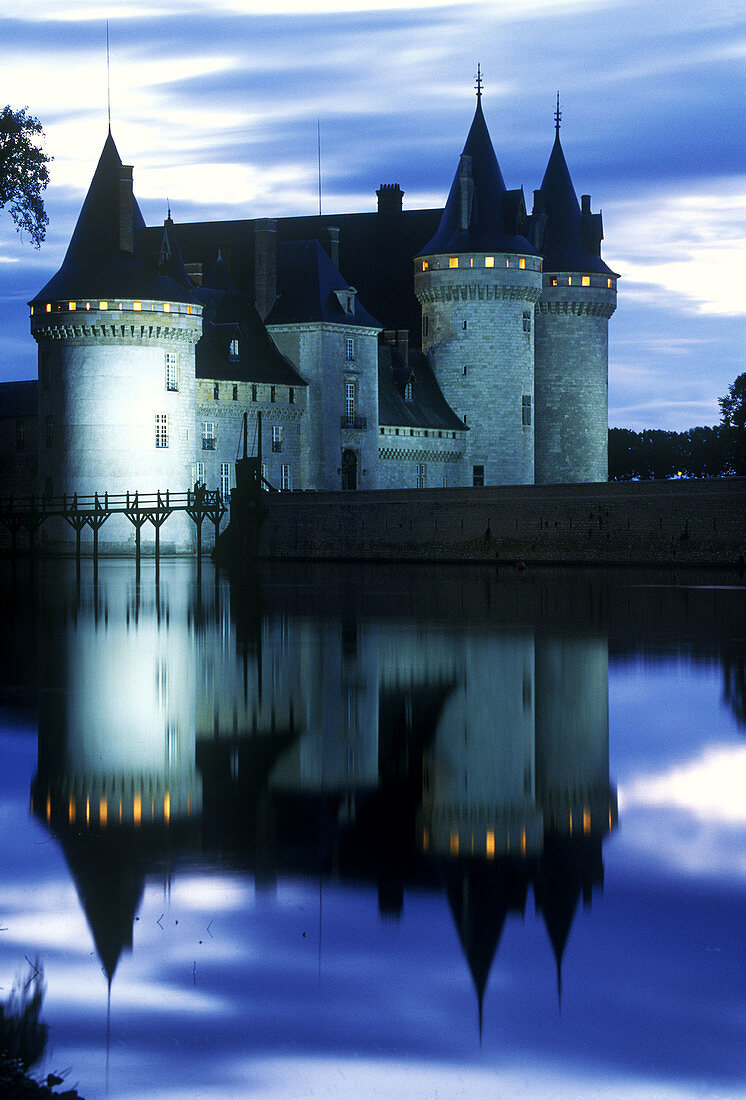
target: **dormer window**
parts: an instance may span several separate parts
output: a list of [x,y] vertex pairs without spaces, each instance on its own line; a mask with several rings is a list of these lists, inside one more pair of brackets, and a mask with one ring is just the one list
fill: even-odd
[[229,355],[231,359],[239,359],[239,342],[237,338],[231,339],[229,350]]
[[355,309],[355,303],[357,291],[354,287],[348,287],[344,289],[338,289],[334,291],[338,301],[344,312],[348,315],[354,315]]

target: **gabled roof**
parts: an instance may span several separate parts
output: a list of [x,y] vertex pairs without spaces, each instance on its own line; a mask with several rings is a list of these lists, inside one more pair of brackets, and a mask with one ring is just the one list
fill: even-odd
[[600,256],[600,242],[602,235],[600,215],[582,213],[561,145],[558,126],[555,140],[541,186],[546,224],[541,250],[545,258],[543,267],[545,272],[562,271],[613,274]]
[[61,267],[33,300],[96,298],[146,298],[173,301],[192,301],[191,291],[167,275],[161,276],[148,268],[140,241],[145,225],[136,200],[130,195],[134,247],[132,251],[120,250],[120,193],[123,165],[110,131],[109,132]]
[[277,266],[277,299],[266,321],[267,325],[312,322],[323,322],[362,327],[382,328],[378,321],[367,312],[358,299],[356,291],[350,297],[352,309],[348,312],[336,292],[345,299],[349,285],[317,240],[288,242],[279,246]]
[[[219,322],[204,320],[202,336],[196,346],[196,377],[202,378],[275,384],[297,387],[308,385],[290,361],[280,352],[267,332],[254,305],[245,299],[242,310],[232,320]],[[230,355],[230,346],[234,339],[238,339],[238,357]]]
[[518,204],[513,192],[507,192],[481,107],[481,96],[478,96],[476,110],[438,229],[434,237],[420,251],[419,255],[428,255],[436,253],[476,251],[517,252],[531,254],[536,252],[526,237],[514,232]]
[[[414,427],[465,432],[467,428],[446,401],[438,385],[427,357],[419,351],[409,350],[409,365],[405,364],[396,348],[384,346],[379,348],[379,424],[383,426]],[[411,377],[413,383],[411,401],[404,400],[404,387]]]
[[21,417],[36,416],[38,412],[38,382],[35,380],[0,383],[0,417]]

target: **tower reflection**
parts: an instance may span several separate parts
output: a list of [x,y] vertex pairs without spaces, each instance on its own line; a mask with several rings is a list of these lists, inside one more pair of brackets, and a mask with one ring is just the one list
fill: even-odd
[[104,567],[98,586],[79,595],[63,584],[47,609],[40,664],[43,685],[37,774],[32,791],[33,808],[61,843],[110,985],[122,952],[132,946],[132,929],[147,877],[168,877],[195,860],[231,868],[268,888],[286,873],[377,885],[381,917],[394,919],[402,910],[407,890],[415,886],[445,893],[475,985],[480,1012],[489,974],[507,915],[523,912],[531,889],[559,966],[578,904],[603,882],[602,840],[616,822],[616,797],[608,779],[608,641],[595,621],[564,634],[542,622],[515,622],[515,616],[459,617],[400,608],[387,615],[374,598],[368,609],[340,601],[329,610],[297,607],[297,589],[286,602],[278,588],[241,591],[224,583],[197,590],[187,566],[165,570],[159,588],[137,587],[128,572]]

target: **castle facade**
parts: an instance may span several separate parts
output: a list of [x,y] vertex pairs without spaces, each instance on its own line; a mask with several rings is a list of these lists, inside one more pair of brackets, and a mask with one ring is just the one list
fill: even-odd
[[[601,215],[591,213],[588,195],[578,202],[560,143],[558,110],[554,145],[530,215],[522,191],[506,189],[485,121],[479,87],[475,113],[444,209],[405,211],[398,184],[380,186],[377,212],[183,224],[146,227],[133,193],[132,168],[122,163],[110,131],[61,268],[30,303],[32,334],[38,345],[37,421],[21,434],[37,444],[39,494],[185,491],[199,481],[229,497],[246,420],[248,448],[261,456],[266,486],[275,490],[366,489],[606,481],[607,475],[608,319],[615,309],[617,277],[600,258]],[[18,430],[20,393],[0,386],[0,415],[8,434]],[[190,549],[191,522],[173,517],[164,533],[164,549]],[[114,517],[101,532],[110,549],[125,548],[134,537],[131,525]]]

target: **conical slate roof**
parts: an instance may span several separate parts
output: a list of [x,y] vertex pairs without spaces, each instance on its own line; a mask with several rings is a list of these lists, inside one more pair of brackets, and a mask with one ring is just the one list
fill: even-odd
[[[513,233],[506,215],[506,189],[481,107],[481,96],[478,96],[475,114],[436,234],[420,252],[422,256],[436,253],[477,251],[514,252],[533,254],[535,250],[526,238]],[[468,205],[467,227],[463,227],[462,187],[465,172],[471,176],[471,199]]]
[[545,259],[544,270],[548,272],[556,271],[613,274],[593,246],[592,235],[594,228],[600,242],[600,215],[582,214],[560,142],[559,131],[557,127],[555,140],[541,186],[547,220],[542,249]]
[[124,200],[131,203],[133,250],[120,249],[120,193],[123,165],[110,131],[109,131],[96,169],[61,267],[33,300],[97,298],[141,298],[174,301],[192,301],[191,291],[167,275],[160,276],[148,268],[139,238],[146,227],[134,195]]
[[286,323],[325,322],[363,327],[383,327],[363,307],[356,294],[352,296],[352,310],[348,314],[337,297],[337,292],[344,294],[349,285],[317,240],[285,242],[278,250],[277,283],[277,299],[266,321],[268,325]]

